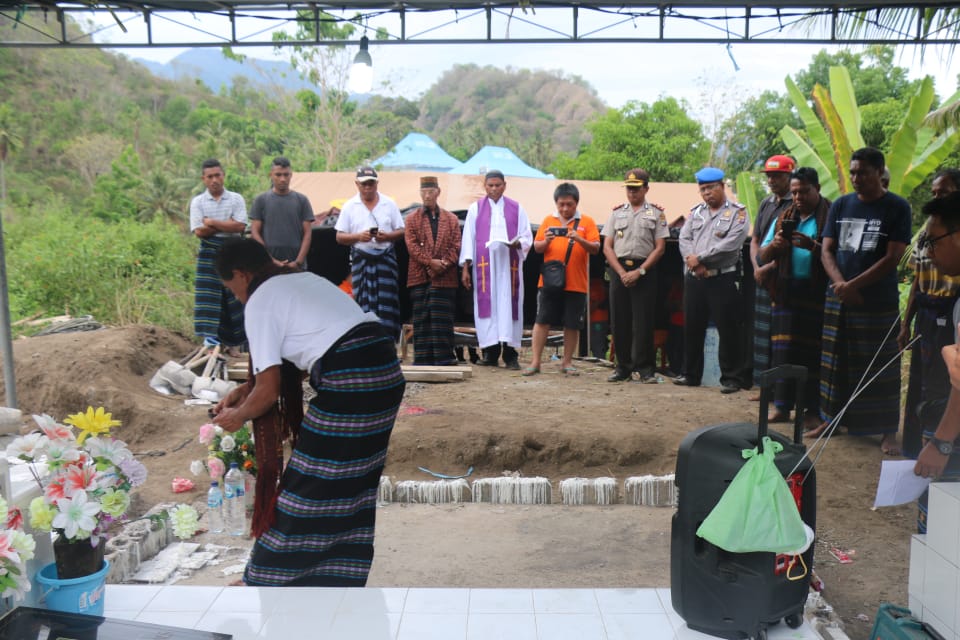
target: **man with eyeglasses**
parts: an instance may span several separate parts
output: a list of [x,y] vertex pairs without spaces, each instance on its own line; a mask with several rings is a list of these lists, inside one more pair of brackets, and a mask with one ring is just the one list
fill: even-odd
[[656,383],[654,339],[657,292],[657,264],[664,254],[669,231],[663,209],[646,201],[646,195],[649,189],[649,173],[642,169],[634,169],[626,173],[625,180],[627,202],[613,211],[603,231],[603,252],[609,266],[610,276],[609,295],[616,366],[614,373],[608,379],[609,383],[629,380],[634,372],[642,383]]
[[[922,446],[922,433],[935,427],[940,420],[950,389],[945,366],[940,354],[941,348],[954,342],[954,328],[951,318],[953,307],[960,293],[960,277],[946,275],[938,269],[926,250],[927,238],[926,230],[922,229],[917,235],[915,248],[911,251],[910,264],[913,270],[912,283],[898,338],[898,345],[902,350],[909,343],[914,332],[919,337],[912,347],[907,395],[904,408],[903,425],[903,448],[905,455],[916,458]],[[937,173],[932,182],[931,191],[934,198],[940,198],[956,191],[960,185],[960,170],[946,169]],[[915,322],[915,332],[910,331]]]
[[[923,446],[918,456],[914,471],[919,476],[934,478],[941,482],[960,482],[960,385],[960,344],[950,344],[943,347],[939,355],[946,367],[947,373],[944,377],[949,389],[945,409],[938,423],[929,427],[925,426],[923,436]],[[925,255],[930,258],[941,273],[951,276],[960,276],[960,196],[960,192],[954,192],[932,200],[923,206],[923,213],[929,217],[926,227]],[[927,493],[919,498],[918,529],[920,533],[926,533],[927,507]],[[954,342],[960,342],[957,334],[960,323],[960,300],[956,300],[950,316],[950,326],[954,334]]]
[[844,410],[840,423],[852,436],[881,435],[881,451],[892,456],[900,453],[896,435],[899,427],[900,361],[894,332],[899,325],[899,297],[896,273],[897,265],[911,238],[911,207],[905,199],[886,190],[880,181],[886,163],[883,152],[866,146],[851,154],[850,177],[855,193],[842,196],[832,203],[823,235],[822,260],[828,279],[825,301],[821,361],[821,425],[806,433],[810,437],[819,436],[830,422]]
[[739,284],[741,252],[749,232],[745,207],[726,198],[723,170],[706,167],[695,174],[703,202],[693,207],[680,232],[679,247],[685,268],[683,303],[685,323],[684,328],[684,363],[682,375],[675,379],[674,384],[685,386],[700,386],[704,366],[704,344],[708,322],[712,319],[719,335],[718,359],[720,370],[721,394],[735,393],[745,386],[742,341],[743,308]]

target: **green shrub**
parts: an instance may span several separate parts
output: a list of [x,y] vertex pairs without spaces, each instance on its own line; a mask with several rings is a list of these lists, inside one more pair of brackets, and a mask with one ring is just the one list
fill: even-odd
[[144,223],[128,220],[109,222],[64,210],[63,205],[54,205],[45,211],[19,215],[7,225],[7,260],[12,320],[35,315],[50,316],[68,313],[75,316],[90,314],[98,321],[113,325],[144,323],[159,325],[188,335],[192,333],[193,281],[195,266],[195,242],[178,227],[162,220]]

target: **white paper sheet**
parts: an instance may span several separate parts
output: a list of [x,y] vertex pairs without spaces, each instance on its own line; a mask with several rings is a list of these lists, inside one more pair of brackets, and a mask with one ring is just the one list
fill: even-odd
[[918,476],[914,474],[915,460],[899,460],[897,461],[882,461],[881,472],[874,507],[893,506],[915,501],[926,490],[932,479]]

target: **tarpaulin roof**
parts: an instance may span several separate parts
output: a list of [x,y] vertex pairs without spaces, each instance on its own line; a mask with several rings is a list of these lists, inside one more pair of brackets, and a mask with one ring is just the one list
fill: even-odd
[[[308,196],[315,213],[329,209],[332,202],[352,197],[357,193],[354,172],[304,172],[294,174],[290,187]],[[564,180],[552,179],[507,177],[506,195],[522,204],[533,224],[538,224],[548,215],[554,213],[553,190]],[[626,201],[625,191],[621,181],[599,181],[571,180],[580,190],[580,212],[592,217],[600,225],[605,223],[614,207]],[[649,201],[664,207],[668,223],[688,213],[691,207],[702,201],[696,183],[669,183],[651,182],[647,197]],[[441,191],[439,202],[443,208],[453,211],[464,211],[473,202],[484,196],[483,176],[446,173],[437,175]],[[419,180],[425,172],[400,172],[384,171],[379,174],[379,191],[395,200],[401,209],[420,203]]]
[[447,172],[463,163],[446,152],[431,138],[426,134],[412,132],[403,138],[391,151],[372,162],[375,167],[398,171],[411,170],[439,172]]
[[451,170],[450,173],[467,175],[474,174],[481,175],[491,170],[498,170],[508,177],[552,178],[552,176],[544,173],[528,165],[509,149],[503,147],[485,146],[479,150],[476,154],[456,168]]

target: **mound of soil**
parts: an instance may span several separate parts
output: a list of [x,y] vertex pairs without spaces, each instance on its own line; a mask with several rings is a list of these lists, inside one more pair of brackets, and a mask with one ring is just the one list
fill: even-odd
[[[506,471],[558,480],[575,476],[613,476],[621,483],[626,476],[672,473],[680,440],[693,428],[724,422],[755,422],[758,406],[743,393],[724,396],[716,389],[605,382],[611,370],[584,363],[580,377],[565,376],[548,363],[541,375],[526,379],[509,370],[475,367],[471,380],[448,384],[408,383],[405,403],[391,439],[386,472],[394,480],[431,480],[419,467],[457,476],[474,467],[472,478],[496,476]],[[184,337],[148,325],[21,339],[14,344],[19,405],[25,414],[46,412],[59,420],[88,406],[103,406],[124,424],[115,431],[147,465],[151,477],[140,491],[138,505],[143,510],[159,502],[182,501],[201,504],[207,487],[201,477],[192,492],[174,496],[170,483],[174,476],[189,477],[189,462],[205,452],[196,440],[197,428],[207,420],[206,407],[185,406],[183,396],[164,397],[148,387],[148,380],[164,362],[185,357],[195,346]],[[817,573],[827,585],[825,596],[845,620],[850,637],[867,638],[872,618],[883,600],[905,604],[910,534],[914,531],[915,507],[871,510],[882,456],[877,438],[834,437],[818,464]],[[582,585],[568,572],[555,584],[537,563],[536,575],[523,575],[524,566],[502,567],[486,558],[463,554],[463,534],[486,530],[490,510],[442,507],[444,532],[427,542],[435,556],[442,555],[445,545],[457,550],[458,573],[471,579],[467,586],[499,586],[530,585],[565,587],[604,585],[602,567],[586,576]],[[379,553],[374,572],[405,586],[433,586],[416,556]],[[549,526],[540,526],[536,548],[549,549],[553,540],[584,538],[585,517],[550,506]],[[612,559],[624,553],[622,535],[596,541],[591,552]],[[404,517],[383,517],[376,535],[388,550],[392,526],[403,526]],[[645,584],[670,584],[663,557],[648,563],[663,575],[645,576]],[[498,545],[521,545],[526,527],[520,524],[515,535],[500,535]],[[840,565],[828,552],[834,548],[855,552],[853,564]],[[606,586],[630,586],[629,578],[611,576]],[[584,560],[560,555],[550,562],[575,564]],[[616,506],[594,512],[599,519]]]

